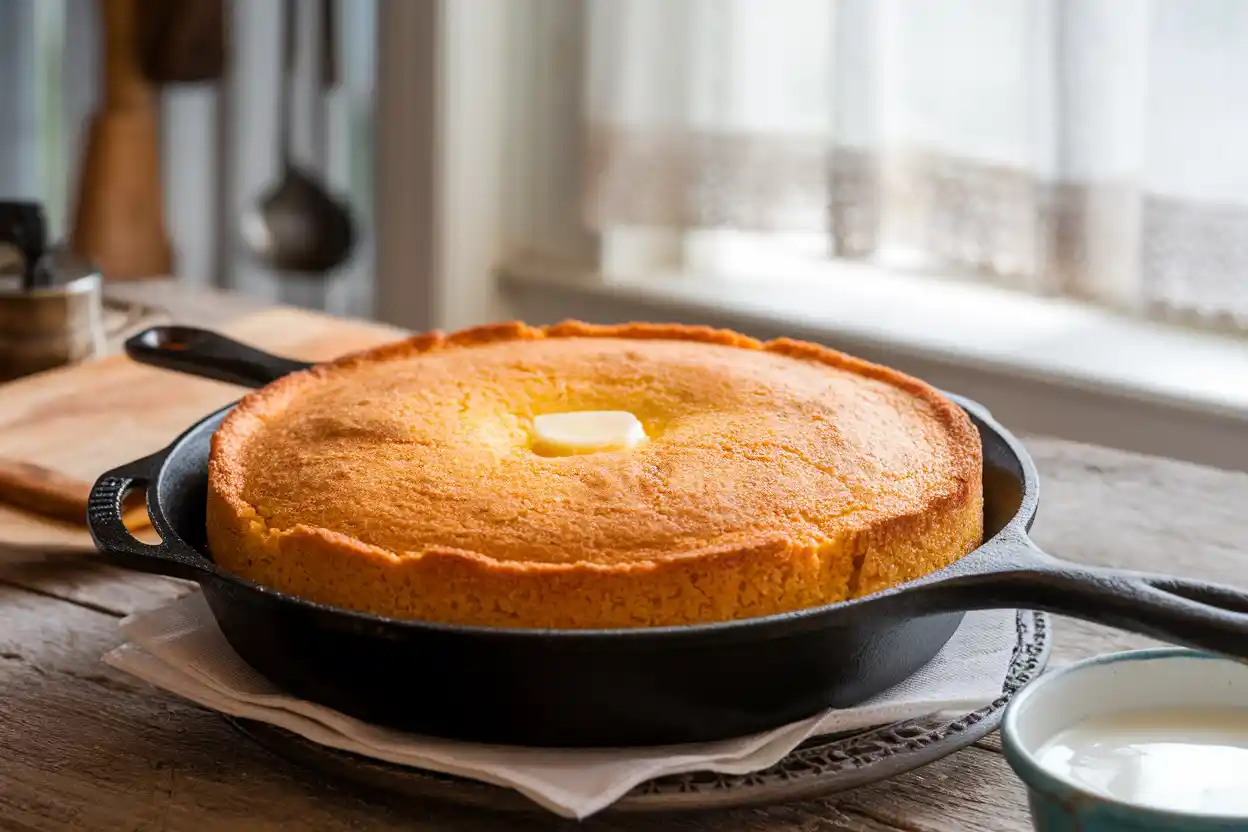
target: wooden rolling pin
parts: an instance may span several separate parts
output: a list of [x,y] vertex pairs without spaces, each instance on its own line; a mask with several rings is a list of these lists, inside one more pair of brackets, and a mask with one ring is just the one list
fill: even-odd
[[103,37],[102,98],[87,125],[84,156],[80,165],[70,241],[73,252],[99,267],[106,279],[128,280],[169,276],[173,271],[173,250],[165,224],[159,127],[156,93],[143,72],[140,60],[138,0],[98,0]]
[[[87,483],[35,464],[0,457],[0,503],[7,504],[46,518],[82,526],[86,524],[87,505],[91,486]],[[133,492],[127,497],[123,518],[126,526],[134,532],[149,526],[150,522],[141,492]]]

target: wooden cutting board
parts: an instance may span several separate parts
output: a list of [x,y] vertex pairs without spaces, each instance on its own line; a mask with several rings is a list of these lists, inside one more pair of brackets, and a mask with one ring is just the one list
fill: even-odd
[[[107,469],[157,451],[208,412],[239,398],[246,391],[235,386],[144,366],[118,355],[0,385],[0,455],[36,463],[90,482]],[[403,332],[389,327],[298,310],[281,308],[243,316],[219,328],[226,335],[281,355],[315,362],[402,337]],[[91,542],[85,529],[45,520],[0,504],[0,548],[22,549],[38,546],[91,549]]]

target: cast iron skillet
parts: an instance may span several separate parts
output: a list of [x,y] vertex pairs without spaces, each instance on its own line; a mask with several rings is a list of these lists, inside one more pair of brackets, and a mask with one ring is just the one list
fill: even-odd
[[[290,692],[369,721],[442,737],[534,746],[613,746],[694,742],[747,734],[862,700],[910,676],[942,648],[969,609],[1030,608],[1074,616],[1182,644],[1248,658],[1248,593],[1197,581],[1076,565],[1045,555],[1027,536],[1039,498],[1036,470],[1020,444],[977,403],[953,397],[970,415],[981,435],[985,462],[986,543],[956,564],[922,579],[863,599],[769,617],[699,626],[602,631],[490,629],[387,619],[311,603],[252,584],[216,568],[205,544],[206,464],[211,436],[231,407],[206,416],[162,451],[106,473],[94,485],[87,514],[93,538],[105,555],[122,566],[197,581],[229,642],[253,667]],[[269,355],[204,330],[157,326],[130,339],[126,351],[140,362],[257,388],[309,365]],[[125,493],[144,487],[153,525],[164,542],[152,546],[136,540],[121,523],[120,505]]]

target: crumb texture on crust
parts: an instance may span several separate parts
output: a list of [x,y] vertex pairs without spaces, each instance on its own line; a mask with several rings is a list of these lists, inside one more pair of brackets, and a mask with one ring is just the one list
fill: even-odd
[[[220,566],[263,585],[321,602],[388,616],[490,626],[590,628],[691,624],[771,614],[868,594],[946,566],[978,545],[982,534],[981,452],[977,433],[963,412],[929,386],[903,375],[815,345],[785,340],[762,343],[735,333],[696,327],[635,324],[605,328],[570,322],[542,329],[506,323],[445,335],[427,333],[287,377],[246,397],[215,434],[209,466],[208,538]],[[535,415],[578,410],[628,410],[642,421],[650,440],[632,449],[571,456],[544,456],[532,452],[531,422]]]

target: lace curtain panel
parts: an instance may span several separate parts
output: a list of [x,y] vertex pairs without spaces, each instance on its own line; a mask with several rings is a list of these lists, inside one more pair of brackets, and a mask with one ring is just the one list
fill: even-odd
[[925,268],[982,277],[1034,292],[1069,294],[1133,312],[1182,313],[1209,321],[1248,326],[1248,106],[1248,3],[1234,0],[797,0],[591,0],[588,11],[587,212],[592,227],[815,232],[826,235],[831,256],[920,264]]

